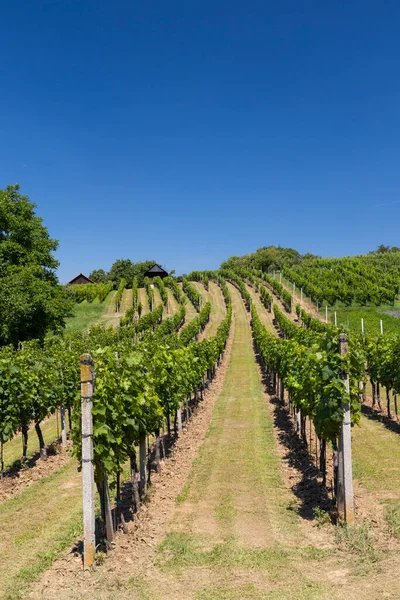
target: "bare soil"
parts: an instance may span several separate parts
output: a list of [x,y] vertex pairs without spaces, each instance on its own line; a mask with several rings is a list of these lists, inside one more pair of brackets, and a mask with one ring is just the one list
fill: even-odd
[[68,441],[67,449],[65,451],[60,444],[56,442],[47,446],[48,458],[45,460],[41,459],[37,453],[33,456],[24,464],[18,468],[8,471],[0,481],[0,503],[14,496],[37,481],[48,476],[60,468],[70,460],[70,452],[72,448],[72,442]]

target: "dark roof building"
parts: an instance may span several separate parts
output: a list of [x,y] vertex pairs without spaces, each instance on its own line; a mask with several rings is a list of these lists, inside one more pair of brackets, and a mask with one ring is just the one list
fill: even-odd
[[81,273],[79,275],[74,278],[69,282],[68,281],[68,285],[82,284],[95,283],[95,282],[88,277]]
[[144,277],[154,278],[155,277],[159,276],[160,278],[164,278],[168,276],[168,272],[163,269],[163,268],[156,264],[155,264],[144,273]]

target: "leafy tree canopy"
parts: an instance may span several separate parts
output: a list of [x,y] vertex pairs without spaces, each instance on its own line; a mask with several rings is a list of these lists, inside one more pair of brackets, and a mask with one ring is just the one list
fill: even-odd
[[400,248],[395,246],[386,246],[382,244],[380,245],[379,245],[377,249],[369,253],[372,254],[380,254],[392,252],[400,252]]
[[58,242],[50,237],[46,228],[42,223],[42,219],[35,215],[35,204],[29,201],[29,197],[20,195],[18,185],[9,186],[4,190],[0,190],[0,274],[4,274],[10,267],[19,267],[31,265],[36,265],[42,267],[42,275],[52,278],[56,281],[54,271],[59,264],[52,254],[58,248]]
[[40,217],[35,216],[35,206],[27,197],[20,194],[18,185],[14,185],[0,191],[0,344],[18,344],[18,342],[33,338],[43,338],[47,331],[56,331],[64,327],[64,319],[70,309],[70,302],[59,285],[55,272],[58,262],[52,254],[57,248],[58,242],[51,238]]
[[248,254],[242,257],[236,256],[231,257],[220,266],[224,269],[241,268],[256,268],[265,271],[272,269],[280,270],[287,265],[294,265],[301,261],[302,257],[297,251],[291,248],[284,248],[280,246],[267,246],[259,249],[254,253]]
[[128,287],[131,287],[135,277],[137,277],[139,286],[143,286],[144,274],[155,262],[154,260],[143,261],[134,263],[129,259],[118,259],[113,264],[109,272],[106,272],[102,269],[98,269],[91,272],[89,276],[94,282],[101,283],[109,281],[113,281],[117,287],[122,279],[126,280],[128,284]]
[[93,270],[90,274],[90,279],[97,283],[106,283],[109,281],[108,274],[102,269],[96,269],[98,270]]

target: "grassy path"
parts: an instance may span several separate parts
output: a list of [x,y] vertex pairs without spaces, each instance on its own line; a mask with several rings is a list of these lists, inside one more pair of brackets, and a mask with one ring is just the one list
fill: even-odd
[[81,477],[77,470],[77,462],[71,459],[65,466],[48,477],[38,481],[13,498],[0,505],[1,536],[0,543],[0,598],[10,600],[24,599],[28,597],[27,589],[31,581],[50,565],[59,552],[71,545],[81,530]]
[[187,299],[185,306],[186,312],[185,323],[187,324],[191,322],[197,315],[198,314],[196,310],[191,302],[187,296],[185,295],[186,301]]
[[162,302],[159,289],[156,287],[154,287],[154,306],[155,308],[159,306]]
[[138,302],[141,302],[143,308],[142,311],[142,315],[146,315],[149,311],[148,299],[147,295],[146,290],[145,288],[139,288],[138,291]]
[[105,311],[100,321],[100,323],[104,325],[109,326],[117,327],[119,321],[119,317],[115,310],[116,297],[117,293],[114,289],[114,291],[110,292],[106,299],[104,303],[106,307]]
[[276,334],[276,330],[273,324],[273,313],[269,313],[261,302],[259,294],[255,292],[255,290],[250,286],[246,284],[246,288],[250,295],[253,303],[255,306],[260,319],[265,328],[271,333]]
[[167,289],[168,299],[169,312],[169,316],[173,316],[179,309],[179,305],[173,294],[172,290],[169,288],[165,288]]
[[390,431],[381,423],[374,421],[362,415],[359,427],[355,427],[352,432],[353,448],[353,461],[354,477],[371,493],[373,497],[383,508],[383,515],[394,534],[400,537],[400,438],[398,434]]
[[203,284],[198,282],[192,282],[192,283],[203,297],[205,302],[211,302],[211,309],[210,320],[201,336],[198,338],[200,339],[213,337],[216,333],[218,328],[226,314],[226,308],[224,298],[220,288],[216,283],[209,281],[209,291],[205,290]]
[[307,577],[304,561],[313,566],[323,553],[306,543],[295,513],[287,509],[290,498],[283,485],[273,428],[252,347],[250,328],[246,312],[236,289],[231,287],[235,320],[235,329],[231,357],[224,386],[215,406],[209,432],[192,469],[189,479],[177,501],[177,507],[167,535],[159,548],[157,567],[161,573],[155,576],[159,589],[146,589],[143,598],[178,598],[206,600],[271,598],[311,598],[320,600],[333,597],[318,584]]
[[133,304],[133,293],[132,289],[126,289],[123,291],[120,310],[121,315],[125,315],[126,311],[131,308],[132,308]]
[[66,319],[66,332],[74,332],[83,330],[100,321],[107,309],[107,298],[102,304],[96,298],[92,303],[88,303],[86,300],[81,303],[74,305],[72,315]]

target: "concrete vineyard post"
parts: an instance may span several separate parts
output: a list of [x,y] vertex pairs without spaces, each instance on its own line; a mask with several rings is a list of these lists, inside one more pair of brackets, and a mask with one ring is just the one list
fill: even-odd
[[[337,501],[339,518],[347,524],[351,524],[354,520],[354,495],[353,490],[352,467],[351,430],[351,420],[349,399],[343,403],[343,420],[341,426],[338,450],[338,480]],[[340,334],[339,338],[340,354],[344,357],[348,352],[348,340],[346,334]],[[343,372],[342,376],[343,378],[345,389],[349,396],[350,389],[348,372]]]
[[94,478],[93,449],[93,421],[92,416],[93,394],[93,362],[90,354],[83,354],[80,359],[81,387],[82,438],[82,473],[83,507],[84,547],[84,569],[90,568],[94,564],[95,554],[95,510],[94,493],[95,489]]
[[176,412],[177,418],[177,429],[178,435],[181,435],[182,433],[182,412],[181,407],[178,407]]
[[325,317],[325,322],[328,323],[328,307],[326,304]]
[[337,325],[337,314],[335,310],[334,315],[334,322],[336,328]]
[[139,448],[140,475],[140,490],[141,496],[145,495],[147,488],[147,479],[146,456],[146,435],[142,433],[140,437]]
[[282,272],[280,272],[280,284],[282,284]]
[[380,320],[380,332],[382,336],[383,334],[383,322],[384,321]]
[[105,523],[107,544],[108,548],[114,540],[114,531],[111,506],[109,490],[108,478],[105,474],[103,483],[104,489],[104,497],[105,519]]
[[67,437],[66,424],[65,407],[63,403],[60,408],[61,431],[61,433],[62,445],[64,449],[67,445]]

